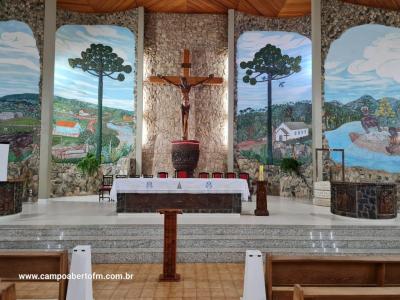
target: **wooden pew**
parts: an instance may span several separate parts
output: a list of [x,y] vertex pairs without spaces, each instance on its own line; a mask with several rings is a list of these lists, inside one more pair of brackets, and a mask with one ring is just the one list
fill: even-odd
[[293,300],[338,300],[343,300],[341,299],[350,300],[375,300],[396,299],[400,299],[400,287],[302,287],[299,285],[295,285],[293,293]]
[[[36,274],[39,276],[42,274],[55,274],[68,275],[68,253],[66,249],[61,251],[51,251],[9,252],[4,252],[0,251],[0,275],[1,281],[34,281],[38,282],[45,281],[56,281],[56,279],[49,278],[42,280],[25,279],[25,280],[19,278],[19,274]],[[59,300],[65,300],[67,289],[67,279],[63,279],[59,281]]]
[[359,287],[375,287],[400,286],[400,256],[283,256],[267,255],[266,260],[266,276],[265,276],[268,299],[275,300],[288,300],[293,298],[293,286],[297,284],[304,286]]
[[0,300],[16,300],[16,294],[15,283],[5,283],[1,282],[0,285]]

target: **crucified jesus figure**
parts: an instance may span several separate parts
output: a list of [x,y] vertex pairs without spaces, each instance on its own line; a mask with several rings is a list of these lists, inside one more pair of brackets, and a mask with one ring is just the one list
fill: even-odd
[[201,85],[214,77],[211,73],[208,78],[203,79],[193,84],[189,84],[186,77],[180,76],[180,83],[176,83],[168,79],[166,76],[158,75],[158,77],[168,83],[180,88],[182,95],[181,113],[182,123],[182,140],[188,140],[188,127],[190,108],[190,102],[189,95],[192,87],[199,85]]
[[182,118],[182,140],[188,140],[188,126],[190,106],[189,95],[192,88],[199,85],[221,85],[223,82],[223,78],[218,77],[214,77],[212,74],[207,77],[204,76],[202,77],[191,76],[190,71],[191,70],[190,53],[188,49],[184,49],[183,54],[183,63],[181,64],[182,70],[182,75],[174,76],[161,76],[163,75],[151,76],[149,77],[148,81],[155,84],[171,84],[177,87],[181,90],[182,94],[182,102],[181,106]]

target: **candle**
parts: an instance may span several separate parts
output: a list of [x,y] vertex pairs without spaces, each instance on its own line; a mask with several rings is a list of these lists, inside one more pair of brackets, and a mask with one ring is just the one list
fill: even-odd
[[259,181],[264,181],[264,167],[265,166],[261,165],[259,167]]

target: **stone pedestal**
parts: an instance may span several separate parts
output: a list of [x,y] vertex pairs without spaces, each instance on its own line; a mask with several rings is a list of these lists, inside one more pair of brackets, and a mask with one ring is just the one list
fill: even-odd
[[158,279],[161,281],[180,281],[181,278],[179,274],[176,273],[176,259],[177,237],[177,214],[182,214],[182,210],[178,209],[160,209],[159,212],[160,214],[164,214],[164,247],[163,268],[163,272]]
[[256,216],[269,216],[269,213],[267,207],[267,181],[257,181],[257,185],[256,202],[256,209],[254,212]]
[[331,203],[331,185],[329,181],[319,181],[314,183],[313,204],[319,206],[323,206],[330,207]]

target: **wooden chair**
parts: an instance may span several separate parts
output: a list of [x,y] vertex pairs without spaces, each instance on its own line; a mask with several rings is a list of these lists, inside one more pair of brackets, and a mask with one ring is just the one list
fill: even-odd
[[145,174],[144,173],[143,178],[153,178],[153,175]]
[[303,287],[299,285],[295,285],[293,293],[293,300],[318,299],[340,300],[344,299],[349,300],[364,300],[372,299],[370,300],[385,299],[400,299],[400,287]]
[[[37,276],[52,274],[59,274],[65,277],[68,273],[68,250],[63,250],[61,251],[32,251],[0,252],[0,277],[2,282],[27,281],[37,281],[39,280],[25,279],[20,278],[20,274],[37,274]],[[67,284],[67,280],[62,278],[59,282],[59,293],[58,300],[66,300]],[[56,278],[50,278],[39,281],[47,281],[56,282]]]
[[267,298],[273,300],[293,300],[293,286],[296,284],[306,287],[368,287],[376,287],[395,286],[400,287],[400,256],[294,256],[267,255],[266,260],[266,282]]
[[221,172],[213,172],[212,174],[212,178],[217,178],[219,179],[224,178],[224,174]]
[[[99,203],[101,199],[102,200],[105,200],[103,199],[108,198],[109,202],[111,200],[110,196],[110,192],[113,184],[113,176],[111,175],[103,175],[102,183],[99,189]],[[108,197],[104,196],[105,191],[106,192],[108,192]]]
[[0,300],[16,300],[16,294],[15,283],[0,283]]
[[176,178],[188,178],[188,172],[185,170],[177,170],[176,173]]
[[126,175],[116,175],[115,178],[117,179],[124,178],[128,178],[128,176]]
[[238,178],[243,179],[247,181],[249,189],[250,195],[250,202],[251,200],[251,195],[253,194],[254,190],[252,185],[250,181],[250,177],[249,173],[245,172],[239,172]]
[[157,178],[168,178],[168,172],[158,172],[157,176],[159,177]]
[[200,172],[198,176],[200,178],[208,179],[209,177],[209,173],[207,172]]
[[229,172],[225,173],[225,178],[232,179],[233,179],[237,178],[236,173],[232,172]]

